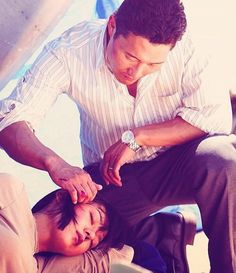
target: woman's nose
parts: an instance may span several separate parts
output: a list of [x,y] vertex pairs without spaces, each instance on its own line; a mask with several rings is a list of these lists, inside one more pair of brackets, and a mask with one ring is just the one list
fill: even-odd
[[95,233],[93,229],[87,228],[85,230],[85,238],[87,239],[91,239],[92,241],[95,237]]

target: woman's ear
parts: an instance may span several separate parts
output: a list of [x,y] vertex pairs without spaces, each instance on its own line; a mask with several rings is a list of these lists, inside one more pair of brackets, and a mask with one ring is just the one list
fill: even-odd
[[63,189],[59,189],[56,193],[55,199],[55,203],[61,205],[71,204],[73,205],[71,198],[68,191]]
[[108,24],[108,31],[109,37],[113,36],[116,30],[116,22],[115,17],[116,16],[112,15],[109,17]]
[[68,192],[64,192],[66,191],[61,189],[57,191],[56,194],[55,199],[56,203],[59,203],[60,204],[65,197],[65,196],[67,193]]

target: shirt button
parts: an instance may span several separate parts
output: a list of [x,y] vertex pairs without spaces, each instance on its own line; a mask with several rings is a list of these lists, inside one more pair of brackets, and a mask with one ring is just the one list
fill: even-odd
[[9,109],[11,112],[14,108],[15,110],[16,105],[14,103],[10,105]]

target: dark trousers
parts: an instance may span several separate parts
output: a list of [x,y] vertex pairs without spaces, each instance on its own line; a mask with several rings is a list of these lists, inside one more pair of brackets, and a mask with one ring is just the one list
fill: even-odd
[[[98,164],[92,165],[85,168],[91,175],[95,181],[104,185],[104,188],[100,194],[103,198],[114,206],[122,216],[126,218],[133,227],[149,215],[166,206],[171,205],[197,203],[200,208],[204,231],[209,239],[209,255],[212,273],[220,273],[224,272],[231,273],[236,272],[236,260],[235,256],[236,244],[236,136],[232,135],[230,136],[216,136],[198,139],[172,148],[150,161],[127,164],[121,168],[121,175],[123,183],[123,187],[109,186],[105,186],[99,173],[99,169]],[[155,219],[151,220],[149,216],[146,228],[143,220],[142,229],[147,229],[147,241],[157,242],[158,234],[158,225],[156,229],[149,229],[149,226],[155,225]]]

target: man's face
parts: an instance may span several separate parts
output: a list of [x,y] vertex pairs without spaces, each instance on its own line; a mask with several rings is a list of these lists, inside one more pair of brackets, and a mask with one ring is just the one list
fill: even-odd
[[105,210],[104,206],[96,203],[89,203],[87,204],[82,204],[75,206],[75,221],[72,220],[65,228],[64,230],[59,230],[56,226],[53,235],[54,235],[50,242],[51,246],[51,250],[50,251],[59,253],[68,256],[72,256],[81,254],[85,252],[90,249],[95,248],[104,238],[107,234],[107,229],[108,221]]
[[117,80],[126,85],[130,85],[136,82],[141,78],[149,74],[160,70],[161,66],[166,60],[168,54],[171,49],[172,45],[156,44],[150,43],[147,39],[141,36],[137,36],[131,33],[126,37],[120,35],[114,39],[115,29],[115,20],[113,16],[109,21],[108,25],[108,29],[109,39],[106,50],[106,58],[107,64],[109,68],[117,79]]

